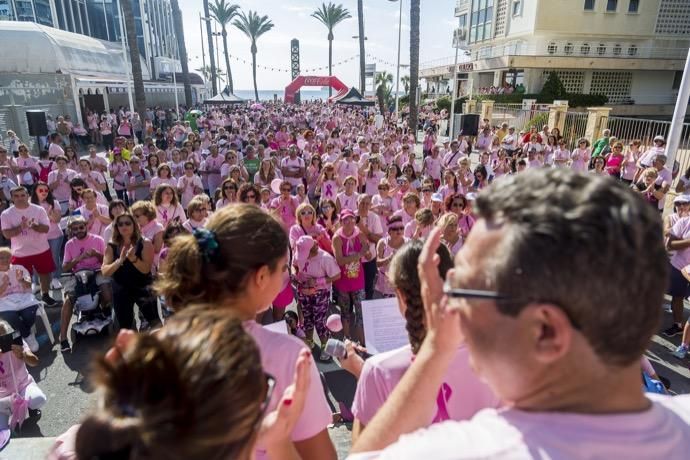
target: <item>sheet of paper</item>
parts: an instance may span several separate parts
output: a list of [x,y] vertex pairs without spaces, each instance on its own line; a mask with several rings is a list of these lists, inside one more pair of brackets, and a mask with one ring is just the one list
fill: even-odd
[[391,350],[405,345],[409,343],[407,333],[405,327],[405,321],[399,310],[396,298],[387,298],[367,301],[362,302],[363,325],[367,351],[371,354],[375,354]]
[[287,324],[285,320],[284,320],[277,322],[266,325],[263,327],[274,332],[285,334],[288,334]]

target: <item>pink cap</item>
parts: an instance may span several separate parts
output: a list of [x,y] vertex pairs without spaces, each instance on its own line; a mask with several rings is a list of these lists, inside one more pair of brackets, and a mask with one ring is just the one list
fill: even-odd
[[349,209],[342,209],[339,215],[339,219],[342,220],[348,217],[355,217],[355,215],[353,211]]
[[310,236],[306,235],[301,237],[296,241],[295,248],[295,264],[299,270],[302,270],[307,259],[308,259],[311,249],[317,244],[315,240]]

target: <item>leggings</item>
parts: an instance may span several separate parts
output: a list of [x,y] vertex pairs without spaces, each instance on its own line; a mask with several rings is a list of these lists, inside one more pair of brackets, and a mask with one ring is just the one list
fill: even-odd
[[374,295],[374,291],[376,278],[378,270],[376,263],[376,259],[371,260],[371,261],[363,263],[365,281],[365,285],[364,296],[365,300],[372,300]]
[[122,189],[124,190],[116,190],[116,194],[118,198],[119,199],[123,201],[129,206],[129,197],[127,191],[127,190]]
[[20,332],[22,337],[28,337],[35,322],[36,317],[36,313],[38,306],[34,305],[17,311],[6,311],[0,312],[0,319],[7,321],[14,329]]
[[321,338],[329,337],[329,332],[326,326],[326,320],[329,310],[330,290],[318,290],[313,294],[306,295],[298,292],[298,299],[302,307],[302,311],[304,319],[304,329],[308,340],[311,340],[313,336],[313,330],[316,329],[317,335]]
[[103,145],[106,150],[112,150],[113,148],[113,134],[103,134],[102,137]]
[[113,280],[113,305],[120,329],[132,329],[134,325],[134,304],[136,303],[144,317],[151,326],[154,326],[160,322],[157,307],[157,298],[151,291],[149,287],[130,288],[116,284]]
[[344,320],[349,321],[351,326],[357,326],[362,324],[362,301],[364,297],[364,290],[359,290],[348,292],[342,292],[336,289],[336,302],[341,311],[341,316]]

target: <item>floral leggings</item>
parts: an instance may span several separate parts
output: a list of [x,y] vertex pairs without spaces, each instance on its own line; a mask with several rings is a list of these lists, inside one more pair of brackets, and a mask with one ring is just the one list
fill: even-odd
[[302,312],[304,319],[304,329],[308,339],[312,338],[314,328],[320,338],[328,337],[329,332],[326,326],[326,321],[329,309],[330,294],[330,290],[316,290],[315,293],[306,295],[299,292],[297,296],[302,308]]
[[336,302],[341,312],[342,319],[348,321],[353,326],[357,326],[362,324],[362,302],[364,299],[364,289],[348,292],[342,292],[336,289]]

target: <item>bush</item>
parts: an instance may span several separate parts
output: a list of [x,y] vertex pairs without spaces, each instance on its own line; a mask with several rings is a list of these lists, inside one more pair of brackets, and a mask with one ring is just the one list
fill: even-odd
[[450,97],[444,96],[436,100],[436,108],[440,111],[445,109],[448,112],[450,112],[452,102]]
[[566,99],[565,98],[567,94],[564,86],[560,79],[555,71],[551,71],[549,75],[541,90],[540,95],[543,99],[550,101]]
[[548,124],[549,113],[539,113],[526,123],[524,130],[527,131],[533,126],[537,127],[540,131],[543,126]]

